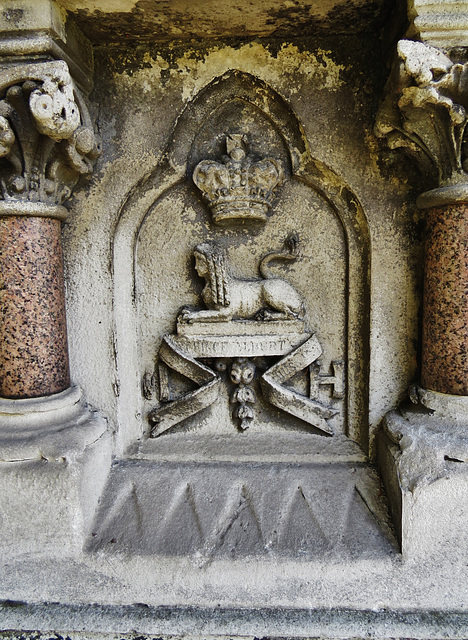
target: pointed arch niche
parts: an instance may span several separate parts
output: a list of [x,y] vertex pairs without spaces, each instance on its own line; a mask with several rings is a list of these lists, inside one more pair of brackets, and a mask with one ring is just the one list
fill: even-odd
[[[345,396],[335,430],[360,444],[364,451],[368,450],[369,295],[370,249],[368,225],[360,202],[339,176],[312,156],[302,128],[295,114],[282,97],[258,78],[238,71],[231,71],[208,84],[187,106],[174,125],[169,146],[156,168],[134,187],[122,207],[114,235],[113,258],[115,332],[117,348],[119,453],[123,453],[132,442],[145,437],[148,430],[147,412],[156,402],[143,399],[142,379],[146,371],[151,370],[163,335],[174,330],[177,311],[184,305],[198,305],[202,286],[193,269],[192,250],[200,242],[215,239],[228,247],[231,263],[241,277],[255,277],[259,258],[266,251],[278,248],[289,232],[298,231],[300,239],[300,257],[280,274],[290,281],[303,296],[306,304],[308,326],[317,334],[324,350],[324,365],[341,358],[345,363]],[[286,179],[277,196],[267,223],[260,228],[226,229],[215,225],[192,180],[193,169],[202,158],[218,159],[225,151],[225,134],[234,132],[247,134],[251,151],[262,156],[280,157],[286,168]]]

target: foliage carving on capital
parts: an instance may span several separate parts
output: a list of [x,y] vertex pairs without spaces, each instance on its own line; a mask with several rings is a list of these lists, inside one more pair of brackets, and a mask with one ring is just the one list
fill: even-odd
[[74,84],[65,61],[53,61],[17,65],[0,71],[0,200],[29,201],[54,205],[63,203],[70,195],[80,176],[90,174],[100,151],[99,141],[94,132],[90,117],[83,98]]
[[468,178],[468,141],[465,134],[468,104],[468,63],[462,64],[453,62],[449,57],[434,47],[418,42],[403,40],[398,43],[396,60],[386,87],[386,94],[377,115],[375,130],[377,136],[386,138],[391,149],[402,147],[417,158],[423,171],[435,176],[440,186],[465,182]]

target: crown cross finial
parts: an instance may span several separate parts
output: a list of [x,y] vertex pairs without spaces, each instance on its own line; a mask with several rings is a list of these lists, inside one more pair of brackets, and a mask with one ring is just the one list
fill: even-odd
[[249,221],[266,222],[267,214],[272,204],[277,186],[281,183],[284,175],[283,167],[279,161],[272,158],[256,159],[246,151],[246,136],[242,134],[231,134],[226,137],[226,148],[228,155],[223,157],[221,162],[206,160],[201,161],[195,168],[193,175],[194,182],[206,200],[212,212],[214,222],[218,224],[227,224],[231,221],[240,222]]

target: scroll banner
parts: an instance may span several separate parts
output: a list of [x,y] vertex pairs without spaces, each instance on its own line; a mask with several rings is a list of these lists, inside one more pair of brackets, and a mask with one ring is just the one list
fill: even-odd
[[180,349],[175,336],[166,335],[163,339],[159,352],[159,358],[170,368],[198,384],[199,388],[161,406],[151,411],[148,418],[154,423],[151,433],[151,437],[155,437],[171,428],[185,419],[194,415],[213,404],[218,397],[221,380],[216,372],[198,361],[189,353]]
[[[149,418],[154,424],[151,433],[151,437],[156,437],[188,418],[213,404],[219,396],[221,380],[218,374],[196,358],[200,358],[199,348],[190,349],[190,343],[174,335],[166,335],[163,339],[159,353],[160,360],[171,369],[181,374],[199,385],[199,388],[174,400],[169,400],[150,412]],[[278,408],[306,422],[327,435],[333,435],[333,430],[326,420],[339,413],[333,409],[284,386],[285,382],[314,362],[323,352],[317,337],[313,333],[302,344],[291,351],[264,373],[260,380],[262,391],[266,400]],[[248,357],[253,355],[238,353],[239,357]]]
[[326,421],[339,412],[282,385],[294,375],[312,364],[323,352],[317,337],[313,333],[308,340],[283,358],[264,373],[260,381],[264,397],[273,405],[294,416],[310,424],[329,435],[333,435],[333,430]]

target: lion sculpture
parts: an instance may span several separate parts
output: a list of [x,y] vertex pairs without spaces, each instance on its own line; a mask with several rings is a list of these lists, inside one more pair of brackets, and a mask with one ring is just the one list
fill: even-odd
[[302,319],[304,314],[304,305],[301,297],[291,284],[284,279],[276,277],[271,273],[269,264],[273,260],[293,260],[297,258],[298,239],[296,234],[290,234],[284,244],[285,250],[267,253],[260,261],[259,269],[262,279],[248,280],[235,277],[228,269],[226,251],[222,247],[214,243],[199,244],[194,250],[195,268],[199,276],[205,279],[206,284],[202,292],[202,297],[207,309],[199,310],[183,309],[179,317],[179,321],[188,323],[203,322],[222,322],[241,319],[261,319],[265,320],[286,319]]

